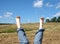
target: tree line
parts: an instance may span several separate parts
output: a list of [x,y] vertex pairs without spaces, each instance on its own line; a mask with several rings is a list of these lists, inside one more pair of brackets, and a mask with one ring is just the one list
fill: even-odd
[[10,23],[0,23],[0,25],[13,25]]
[[60,16],[56,17],[54,17],[50,19],[46,19],[46,22],[60,22]]

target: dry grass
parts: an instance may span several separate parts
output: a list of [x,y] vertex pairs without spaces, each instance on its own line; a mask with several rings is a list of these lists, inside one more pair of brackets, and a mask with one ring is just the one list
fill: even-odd
[[[45,30],[43,40],[43,44],[60,44],[60,23],[45,23],[44,26]],[[1,31],[0,36],[0,44],[19,44],[18,38],[16,30],[16,25],[0,25],[0,33]],[[25,24],[21,26],[24,27],[25,30],[28,38],[30,42],[30,44],[33,44],[33,40],[36,32],[38,30],[39,24]],[[12,30],[12,32],[8,32],[10,33],[4,31],[6,31],[7,30]],[[3,32],[4,32],[4,33],[3,34]]]

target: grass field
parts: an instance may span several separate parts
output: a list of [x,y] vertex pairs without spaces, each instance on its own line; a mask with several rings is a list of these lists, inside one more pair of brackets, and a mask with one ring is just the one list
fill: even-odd
[[[45,30],[43,40],[43,44],[60,44],[60,23],[45,23],[44,26]],[[19,44],[18,37],[16,30],[16,25],[0,25],[0,44]],[[25,30],[28,38],[30,42],[30,44],[33,44],[33,42],[35,34],[39,27],[39,23],[32,23],[28,24],[22,24],[22,26]]]

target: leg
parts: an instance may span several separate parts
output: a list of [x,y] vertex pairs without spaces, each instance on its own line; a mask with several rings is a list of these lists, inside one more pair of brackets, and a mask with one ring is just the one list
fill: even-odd
[[34,44],[42,44],[43,35],[44,29],[40,29],[40,31],[39,29],[35,36],[34,40]]
[[36,34],[34,40],[34,44],[42,44],[43,34],[44,31],[43,26],[43,22],[44,18],[41,18],[40,21],[40,25],[39,29]]
[[29,44],[28,40],[26,36],[26,34],[23,28],[18,28],[20,29],[17,29],[18,36],[20,43],[21,44]]
[[26,34],[23,28],[20,27],[20,17],[18,17],[20,16],[16,17],[17,28],[18,38],[20,42],[20,44],[29,44],[29,42],[26,36]]

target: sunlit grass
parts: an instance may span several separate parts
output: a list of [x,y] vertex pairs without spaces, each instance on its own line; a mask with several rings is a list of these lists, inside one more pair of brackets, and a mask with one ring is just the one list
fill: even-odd
[[[44,34],[43,40],[43,44],[60,44],[60,23],[45,23],[44,26],[45,31]],[[0,25],[0,44],[19,44],[18,37],[16,30],[16,28],[17,30],[16,25]],[[39,23],[34,23],[32,24],[22,24],[22,26],[24,29],[30,42],[30,44],[33,44],[34,37],[36,32],[39,28]]]

